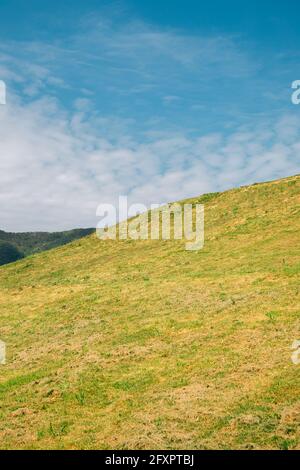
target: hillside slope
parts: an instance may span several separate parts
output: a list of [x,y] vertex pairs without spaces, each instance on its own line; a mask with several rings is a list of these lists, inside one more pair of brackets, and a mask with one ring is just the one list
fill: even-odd
[[224,449],[257,448],[300,449],[300,367],[291,362],[291,343],[300,337],[300,248],[300,176],[281,180],[233,190],[197,199],[205,203],[206,232],[204,249],[198,252],[185,251],[183,241],[99,241],[94,235],[48,252],[44,252],[0,269],[0,337],[7,344],[7,364],[0,367],[0,448],[73,448]]

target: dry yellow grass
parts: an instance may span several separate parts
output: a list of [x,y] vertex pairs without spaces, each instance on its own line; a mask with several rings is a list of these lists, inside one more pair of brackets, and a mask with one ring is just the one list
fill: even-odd
[[0,269],[0,338],[7,343],[7,364],[0,367],[0,448],[78,448],[183,449],[300,448],[300,366],[295,366],[290,359],[292,341],[300,338],[299,274],[300,270],[300,176],[277,181],[233,190],[196,199],[205,203],[206,219],[205,248],[198,252],[187,252],[182,241],[100,241],[93,236],[60,248],[31,257]]

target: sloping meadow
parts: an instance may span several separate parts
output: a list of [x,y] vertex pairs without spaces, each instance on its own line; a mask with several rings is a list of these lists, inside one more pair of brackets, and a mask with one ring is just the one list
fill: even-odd
[[0,365],[0,448],[197,449],[300,449],[300,366],[291,361],[291,344],[300,337],[300,249],[300,176],[241,188],[218,194],[199,197],[193,200],[205,205],[205,245],[201,251],[187,251],[181,240],[123,240],[100,240],[94,235],[0,268],[0,339],[6,342],[6,365]]

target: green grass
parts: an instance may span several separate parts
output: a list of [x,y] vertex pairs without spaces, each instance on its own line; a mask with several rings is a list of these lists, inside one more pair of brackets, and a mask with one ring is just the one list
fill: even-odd
[[99,241],[94,235],[0,268],[0,338],[7,343],[7,364],[0,367],[0,448],[5,449],[112,449],[300,449],[300,443],[300,368],[291,362],[291,343],[300,337],[299,239],[300,227],[300,177],[295,177],[203,196],[194,199],[205,204],[206,233],[204,249],[198,252],[187,252],[183,241]]

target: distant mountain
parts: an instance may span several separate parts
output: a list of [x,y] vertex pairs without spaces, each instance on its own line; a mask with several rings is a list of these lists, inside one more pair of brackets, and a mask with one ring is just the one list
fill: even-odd
[[68,243],[91,234],[96,230],[92,228],[85,229],[76,229],[68,231],[48,233],[50,232],[35,232],[15,233],[11,233],[0,230],[0,245],[4,242],[11,244],[20,252],[21,256],[23,255],[27,256],[36,253],[51,249]]

